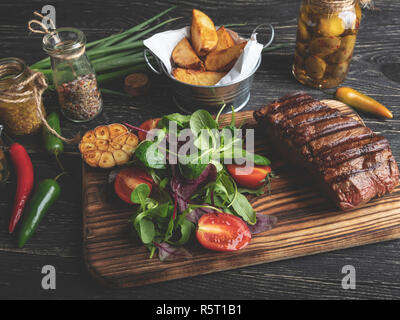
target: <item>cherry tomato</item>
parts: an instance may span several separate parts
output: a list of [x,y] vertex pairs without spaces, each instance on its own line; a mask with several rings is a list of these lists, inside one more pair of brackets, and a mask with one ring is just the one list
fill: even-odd
[[[151,131],[151,130],[156,128],[158,123],[161,119],[162,118],[157,118],[155,119],[151,119],[147,120],[140,125],[139,128],[140,128],[147,131]],[[139,131],[138,134],[140,141],[144,141],[146,138],[146,133],[144,132]]]
[[202,246],[208,249],[216,251],[237,251],[247,246],[251,239],[251,233],[245,222],[241,219],[231,214],[215,212],[216,213],[209,213],[204,215],[199,219],[196,234],[197,239]]
[[228,171],[235,181],[240,185],[244,187],[252,189],[256,189],[261,187],[265,184],[265,180],[270,172],[271,174],[271,168],[268,166],[254,166],[249,174],[240,174],[239,168],[243,168],[245,167],[233,164],[226,165]]
[[114,185],[114,189],[119,198],[125,202],[132,204],[131,199],[131,194],[134,189],[139,185],[144,183],[148,185],[151,191],[152,189],[153,181],[151,177],[144,171],[133,167],[129,167],[122,170],[118,173],[115,179]]

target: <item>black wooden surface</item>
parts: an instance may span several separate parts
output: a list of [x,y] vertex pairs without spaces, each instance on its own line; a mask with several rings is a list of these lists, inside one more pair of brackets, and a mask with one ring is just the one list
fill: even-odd
[[[16,184],[15,173],[6,185],[0,188],[0,298],[73,298],[94,299],[98,298],[163,299],[264,299],[287,298],[291,299],[310,298],[336,299],[349,298],[400,298],[400,241],[395,241],[218,273],[133,289],[115,290],[100,287],[91,279],[84,265],[82,254],[81,161],[79,155],[65,154],[62,159],[72,174],[62,180],[63,193],[41,224],[36,234],[24,249],[17,249],[15,237],[8,234],[7,229]],[[235,28],[239,33],[247,34],[260,23],[272,23],[276,29],[276,43],[294,42],[297,26],[296,22],[300,1],[289,0],[197,1],[192,3],[185,1],[134,1],[130,0],[98,1],[51,1],[5,0],[0,2],[0,57],[17,56],[30,64],[46,56],[41,49],[41,38],[37,35],[29,35],[26,24],[34,10],[40,10],[45,3],[54,5],[57,12],[57,25],[77,27],[85,32],[89,41],[97,39],[139,23],[174,4],[179,7],[169,15],[185,17],[164,29],[182,27],[190,22],[190,12],[194,5],[209,14],[217,24],[248,23],[245,27]],[[366,124],[374,130],[383,133],[391,142],[394,155],[400,160],[400,103],[400,85],[386,77],[382,72],[382,66],[400,61],[400,2],[396,0],[375,1],[380,11],[365,12],[351,69],[345,84],[367,93],[391,108],[395,120],[383,121],[362,114]],[[101,116],[82,126],[63,120],[62,127],[67,136],[79,131],[83,132],[99,124],[124,120],[136,125],[149,118],[177,111],[171,100],[169,89],[164,78],[154,77],[151,95],[141,98],[131,99],[123,97],[104,96],[105,108]],[[245,109],[255,109],[291,91],[306,90],[318,98],[328,98],[323,93],[302,86],[293,79],[290,72],[293,55],[293,46],[265,55],[261,66],[256,75],[250,102]],[[43,152],[39,135],[19,140],[28,150],[32,158],[37,180],[55,176],[57,169],[57,164]],[[57,290],[47,292],[41,288],[41,268],[45,265],[54,265],[57,271]],[[341,286],[342,275],[341,270],[344,265],[354,265],[357,273],[357,290],[343,290]],[[45,99],[46,109],[51,110],[58,108],[56,99],[51,95]],[[67,152],[76,152],[76,148],[68,147]]]

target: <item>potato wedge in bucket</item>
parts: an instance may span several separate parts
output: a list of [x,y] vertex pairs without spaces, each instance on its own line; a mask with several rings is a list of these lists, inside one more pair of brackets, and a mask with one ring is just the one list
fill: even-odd
[[211,52],[205,59],[205,67],[207,71],[217,71],[221,72],[225,71],[229,71],[233,66],[242,53],[245,46],[247,42],[242,42],[244,43],[237,44],[232,47],[223,50]]
[[192,12],[192,18],[191,33],[192,43],[193,47],[197,54],[201,57],[205,56],[217,47],[218,41],[218,37],[216,29],[214,24],[212,20],[204,13],[198,10],[194,9]]
[[201,86],[212,86],[219,82],[225,75],[227,73],[219,72],[213,72],[194,70],[190,70],[181,68],[177,68],[173,70],[173,76],[178,80],[189,84]]
[[185,36],[178,44],[175,48],[172,53],[172,59],[175,64],[179,67],[188,69],[203,70],[204,68],[203,62],[200,59],[196,54],[191,45],[188,39]]
[[229,31],[226,30],[224,26],[222,26],[217,30],[218,42],[217,46],[215,50],[215,51],[219,51],[222,50],[227,49],[234,46],[236,43],[229,32]]

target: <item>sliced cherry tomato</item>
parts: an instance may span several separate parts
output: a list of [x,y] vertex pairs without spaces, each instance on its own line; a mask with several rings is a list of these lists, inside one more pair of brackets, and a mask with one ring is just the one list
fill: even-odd
[[150,175],[149,175],[144,171],[134,167],[130,167],[122,170],[118,173],[115,179],[114,185],[114,189],[119,198],[125,202],[132,204],[131,199],[131,194],[134,189],[139,185],[144,183],[148,185],[151,191],[152,189],[153,181]]
[[235,181],[240,185],[247,188],[256,189],[261,187],[265,184],[265,180],[270,172],[271,174],[271,168],[268,166],[255,166],[252,168],[250,173],[246,174],[240,174],[240,169],[245,167],[233,164],[226,165],[228,171]]
[[241,219],[231,214],[215,212],[216,213],[209,213],[204,215],[199,219],[196,234],[197,239],[202,246],[208,249],[216,251],[237,251],[247,246],[251,239],[251,233],[245,222]]
[[[151,131],[151,130],[156,128],[158,123],[161,119],[162,118],[157,118],[155,119],[151,119],[147,120],[141,124],[139,128],[140,128],[147,131]],[[141,131],[139,131],[138,134],[140,141],[142,141],[146,140],[146,133]]]

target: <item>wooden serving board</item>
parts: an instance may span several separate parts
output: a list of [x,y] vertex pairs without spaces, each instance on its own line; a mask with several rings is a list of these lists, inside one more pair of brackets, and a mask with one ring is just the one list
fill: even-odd
[[[273,230],[254,236],[248,247],[243,250],[232,253],[221,253],[207,251],[194,241],[188,248],[194,256],[188,260],[161,263],[157,257],[149,260],[149,252],[133,235],[132,227],[129,220],[133,212],[131,206],[125,205],[107,190],[107,171],[93,169],[83,164],[83,243],[85,260],[90,273],[103,284],[113,287],[131,287],[236,268],[330,251],[400,238],[400,187],[396,188],[393,193],[382,198],[373,200],[359,209],[348,212],[340,211],[316,190],[303,172],[285,165],[284,159],[274,159],[272,151],[268,151],[267,137],[256,140],[256,149],[258,153],[265,154],[273,160],[274,168],[279,178],[272,181],[270,194],[252,198],[251,202],[256,211],[265,214],[274,214],[278,219],[278,224]],[[362,122],[361,118],[348,106],[333,100],[325,100],[329,105],[336,108]],[[237,113],[238,124],[245,120],[249,126],[256,126],[252,117],[253,111]],[[225,120],[231,120],[229,114]]]

